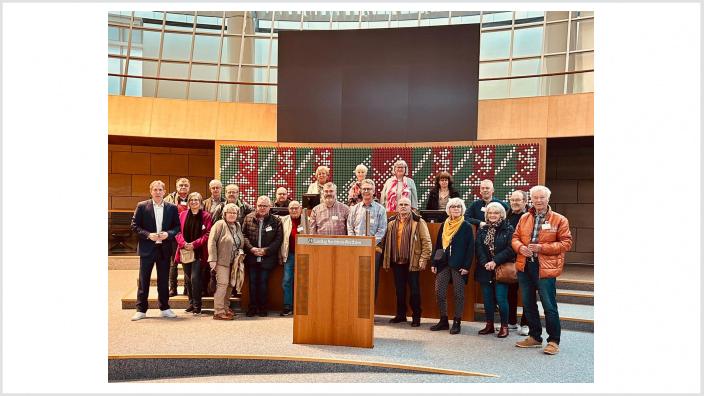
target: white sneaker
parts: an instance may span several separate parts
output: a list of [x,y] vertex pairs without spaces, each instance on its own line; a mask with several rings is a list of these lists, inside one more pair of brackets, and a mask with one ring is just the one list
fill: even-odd
[[162,310],[161,312],[161,317],[174,318],[178,316],[170,309],[166,309],[168,310]]
[[137,321],[142,319],[146,317],[146,313],[141,312],[137,311],[132,317],[131,320],[133,321]]
[[518,329],[518,325],[516,324],[508,324],[508,329],[512,331]]
[[528,336],[529,334],[529,327],[526,325],[522,326],[521,326],[519,331],[518,334],[524,336]]

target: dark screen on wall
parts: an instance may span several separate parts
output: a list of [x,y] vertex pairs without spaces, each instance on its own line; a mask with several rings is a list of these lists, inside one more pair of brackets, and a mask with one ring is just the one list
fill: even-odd
[[402,142],[476,140],[479,55],[480,34],[478,24],[465,25],[410,28],[331,31],[283,31],[279,33],[278,66],[278,95],[277,118],[278,142]]

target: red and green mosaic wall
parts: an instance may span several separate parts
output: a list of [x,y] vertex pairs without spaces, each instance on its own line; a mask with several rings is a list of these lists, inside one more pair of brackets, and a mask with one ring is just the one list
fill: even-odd
[[380,148],[344,148],[324,147],[306,148],[284,147],[264,147],[223,144],[219,146],[220,154],[220,178],[224,184],[238,184],[243,198],[249,202],[255,202],[257,196],[266,195],[273,198],[277,187],[284,186],[288,188],[290,196],[300,199],[310,183],[314,181],[314,170],[322,164],[331,168],[331,179],[338,187],[338,199],[344,201],[351,185],[356,179],[353,171],[360,162],[370,168],[367,177],[375,180],[378,196],[385,182],[392,174],[392,167],[395,160],[403,159],[409,164],[409,175],[416,183],[421,207],[425,206],[428,193],[434,184],[434,175],[440,171],[448,171],[453,175],[454,185],[465,201],[471,202],[479,197],[480,180],[489,179],[494,180],[495,196],[506,201],[510,192],[518,188],[526,190],[539,182],[539,143],[524,144],[497,144],[493,145]]

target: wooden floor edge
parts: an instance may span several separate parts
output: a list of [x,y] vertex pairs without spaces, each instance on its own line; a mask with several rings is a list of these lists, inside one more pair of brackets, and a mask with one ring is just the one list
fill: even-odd
[[149,359],[228,359],[251,360],[267,360],[288,361],[313,362],[365,366],[389,368],[436,374],[489,377],[498,378],[499,376],[495,374],[472,372],[460,370],[446,369],[423,366],[384,362],[366,361],[298,356],[272,355],[248,355],[226,354],[124,354],[120,355],[117,354],[113,355],[108,355],[108,360]]

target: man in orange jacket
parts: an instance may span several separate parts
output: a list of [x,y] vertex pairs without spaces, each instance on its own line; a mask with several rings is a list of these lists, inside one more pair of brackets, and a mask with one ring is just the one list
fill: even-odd
[[512,247],[517,254],[516,265],[523,303],[523,314],[528,319],[529,335],[525,340],[517,342],[516,346],[521,348],[542,347],[542,328],[535,295],[537,290],[545,315],[546,329],[548,334],[547,343],[542,352],[552,355],[559,353],[559,348],[561,328],[556,298],[556,279],[563,271],[565,252],[571,248],[572,239],[567,218],[551,210],[548,204],[551,192],[546,186],[537,185],[530,189],[530,195],[533,207],[520,218],[512,239]]

